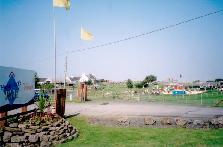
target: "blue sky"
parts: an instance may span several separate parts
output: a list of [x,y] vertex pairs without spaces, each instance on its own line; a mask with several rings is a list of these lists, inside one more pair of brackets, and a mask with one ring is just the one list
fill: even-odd
[[[58,80],[63,78],[66,51],[68,54],[68,74],[76,76],[86,73],[93,73],[99,78],[103,78],[117,81],[126,79],[141,80],[147,75],[154,74],[158,77],[158,80],[165,80],[169,78],[179,79],[179,75],[182,74],[182,80],[186,81],[201,80],[209,80],[217,78],[223,78],[223,12],[213,15],[185,24],[146,36],[134,39],[114,45],[81,52],[70,53],[70,51],[85,48],[120,39],[137,34],[152,31],[152,30],[211,12],[223,9],[223,0],[165,0],[71,0],[71,7],[70,11],[60,8],[55,8],[58,59],[57,70]],[[53,36],[53,13],[52,0],[0,0],[0,65],[30,69],[37,71],[41,77],[54,77],[54,59]],[[89,42],[80,40],[80,29],[81,25],[95,36],[94,40]]]

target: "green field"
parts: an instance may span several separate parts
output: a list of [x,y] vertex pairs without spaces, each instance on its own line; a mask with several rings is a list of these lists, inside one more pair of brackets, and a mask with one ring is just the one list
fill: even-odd
[[196,130],[180,128],[130,128],[108,127],[88,124],[85,118],[81,117],[73,117],[68,120],[80,131],[79,137],[75,140],[57,146],[65,147],[69,146],[71,147],[76,146],[99,147],[108,147],[112,146],[119,147],[131,147],[164,146],[219,146],[223,146],[223,129],[219,129],[213,130],[214,129],[202,130]]
[[[146,90],[151,90],[153,87],[146,89],[143,88],[141,89],[136,88],[130,89],[127,88],[125,83],[121,83],[119,84],[103,84],[99,89],[95,90],[94,88],[90,87],[89,86],[88,94],[88,98],[93,101],[98,100],[105,100],[112,101],[116,100],[133,101],[144,101],[158,103],[164,103],[177,104],[203,106],[216,106],[216,105],[219,101],[223,100],[223,93],[219,91],[216,90],[208,91],[202,94],[190,95],[172,96],[174,95],[162,95],[164,94],[158,95],[154,95],[142,92]],[[137,92],[133,95],[132,93],[133,91]],[[217,106],[223,106],[222,104],[221,104]]]

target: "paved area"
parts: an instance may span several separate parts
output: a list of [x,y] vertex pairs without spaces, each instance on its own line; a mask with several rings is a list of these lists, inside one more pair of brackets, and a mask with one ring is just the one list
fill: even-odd
[[211,118],[216,116],[223,115],[223,108],[204,107],[194,106],[171,105],[165,104],[143,103],[138,103],[116,102],[93,102],[95,103],[89,102],[85,102],[87,103],[66,103],[66,108],[65,113],[66,115],[70,115],[77,114],[87,116],[102,116],[100,117],[106,116],[104,117],[113,116],[159,116],[180,117],[192,117],[207,118]]

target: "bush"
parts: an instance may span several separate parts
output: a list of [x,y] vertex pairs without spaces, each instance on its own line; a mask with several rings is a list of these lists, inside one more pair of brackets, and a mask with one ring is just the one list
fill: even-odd
[[138,82],[140,83],[135,83],[135,87],[138,88],[143,88],[143,82]]
[[151,83],[157,80],[157,77],[153,75],[149,75],[148,77],[147,75],[143,81],[144,85],[146,83]]
[[133,88],[133,83],[131,79],[128,79],[126,83],[127,87],[129,88]]
[[41,111],[39,112],[43,112],[47,105],[47,101],[45,97],[43,96],[45,95],[44,92],[41,91],[41,92],[38,99],[37,98],[37,103],[36,103],[38,107],[38,109]]

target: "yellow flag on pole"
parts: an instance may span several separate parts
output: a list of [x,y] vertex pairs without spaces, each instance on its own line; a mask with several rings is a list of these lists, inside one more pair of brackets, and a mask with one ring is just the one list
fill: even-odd
[[81,27],[81,35],[80,33],[81,37],[80,35],[81,40],[84,40],[89,41],[94,39],[94,38],[93,34],[87,31]]
[[65,10],[69,10],[70,8],[70,0],[53,0],[53,6],[56,7],[63,7],[67,9]]

